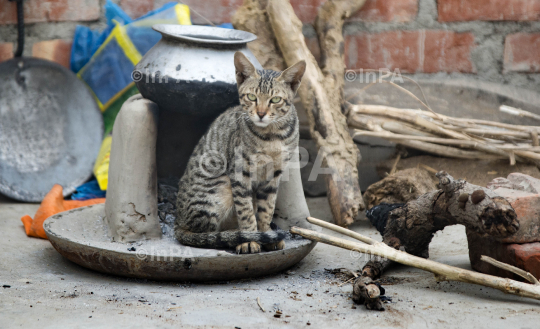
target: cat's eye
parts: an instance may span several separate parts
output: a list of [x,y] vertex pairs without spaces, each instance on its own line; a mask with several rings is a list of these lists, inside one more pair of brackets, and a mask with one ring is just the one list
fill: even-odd
[[276,97],[278,96],[274,97],[271,99],[272,104],[273,103],[278,103],[280,102],[282,98],[280,97]]
[[253,101],[257,100],[257,97],[253,94],[248,94],[247,96],[249,100]]

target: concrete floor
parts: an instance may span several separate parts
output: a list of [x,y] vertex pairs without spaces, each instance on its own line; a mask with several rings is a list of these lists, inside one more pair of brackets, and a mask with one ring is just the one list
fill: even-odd
[[[60,256],[46,240],[26,237],[20,219],[25,214],[34,215],[38,205],[21,204],[0,197],[0,230],[3,235],[0,241],[0,328],[24,327],[29,328],[110,328],[114,326],[133,328],[280,328],[297,327],[324,328],[491,328],[537,328],[540,317],[540,301],[506,295],[499,291],[469,284],[448,282],[437,283],[430,273],[399,265],[384,275],[394,284],[385,286],[387,293],[393,300],[384,312],[367,311],[363,306],[354,307],[351,298],[352,284],[340,285],[342,280],[324,270],[343,267],[353,270],[360,270],[366,260],[364,256],[334,247],[320,244],[299,264],[285,273],[266,278],[231,282],[224,284],[200,284],[159,282],[115,277],[91,271],[72,263]],[[435,237],[430,249],[431,259],[448,264],[470,269],[464,228],[456,226],[445,229]],[[308,200],[312,215],[322,219],[332,218],[325,198],[313,198]],[[366,222],[360,222],[350,228],[379,239],[379,234]],[[281,318],[273,317],[277,309],[282,312]],[[261,302],[265,312],[257,306],[257,297]]]

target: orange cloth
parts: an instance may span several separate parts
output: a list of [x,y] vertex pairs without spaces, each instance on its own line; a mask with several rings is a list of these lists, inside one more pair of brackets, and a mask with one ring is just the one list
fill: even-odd
[[36,237],[47,239],[47,236],[43,228],[43,224],[46,219],[51,216],[58,213],[76,208],[97,204],[104,203],[106,199],[102,198],[93,199],[81,201],[75,200],[64,200],[63,195],[63,189],[61,185],[56,184],[45,197],[42,202],[33,219],[30,216],[26,215],[21,218],[26,232],[27,236]]

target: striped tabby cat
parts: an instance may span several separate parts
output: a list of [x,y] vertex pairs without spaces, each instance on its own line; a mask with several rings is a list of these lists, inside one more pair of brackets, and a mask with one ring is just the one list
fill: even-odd
[[180,181],[177,202],[178,214],[175,227],[175,236],[180,243],[191,246],[209,248],[236,248],[236,253],[259,253],[262,247],[266,250],[284,249],[285,231],[270,228],[276,228],[272,221],[280,178],[298,144],[299,128],[297,114],[293,104],[293,100],[307,65],[302,61],[281,72],[269,70],[257,70],[241,52],[237,52],[234,57],[240,105],[229,109],[217,118],[195,148],[184,174]]

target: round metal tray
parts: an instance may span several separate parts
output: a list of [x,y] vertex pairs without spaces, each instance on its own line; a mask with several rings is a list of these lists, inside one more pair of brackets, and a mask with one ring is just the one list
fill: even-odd
[[0,193],[15,199],[28,202],[40,202],[55,184],[62,185],[64,196],[68,195],[91,176],[94,162],[99,151],[103,136],[103,117],[88,87],[69,70],[54,62],[33,58],[16,58],[0,63]]
[[231,251],[195,248],[181,245],[173,237],[165,236],[159,240],[151,240],[141,241],[131,244],[112,242],[108,234],[108,228],[104,220],[105,214],[103,204],[66,211],[53,216],[45,221],[44,228],[52,245],[62,256],[84,267],[105,273],[123,276],[157,280],[196,281],[222,281],[263,276],[277,273],[294,265],[304,258],[314,247],[316,243],[306,239],[292,238],[286,240],[286,249],[256,254],[237,254]]

